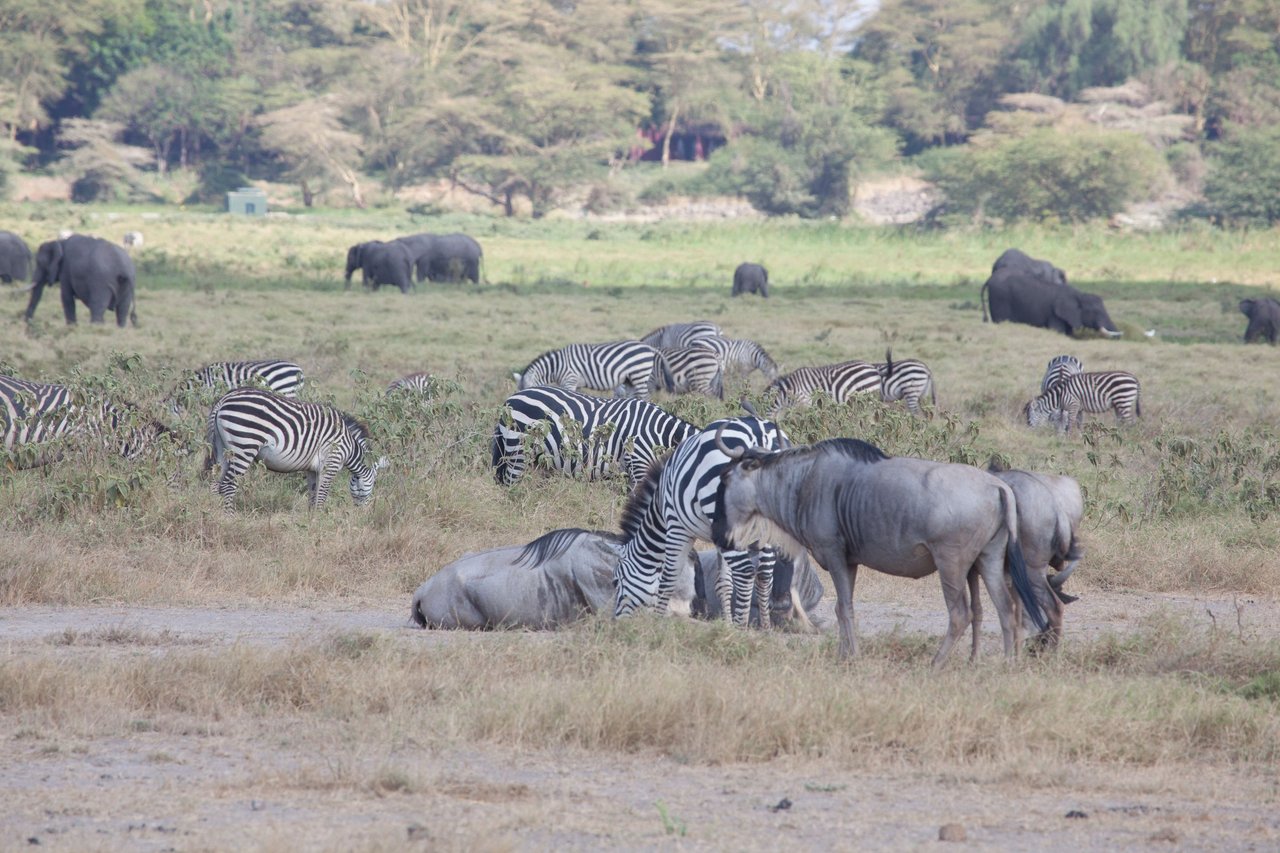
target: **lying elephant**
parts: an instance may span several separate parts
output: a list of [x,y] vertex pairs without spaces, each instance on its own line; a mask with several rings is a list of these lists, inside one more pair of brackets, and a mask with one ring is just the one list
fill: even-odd
[[[595,611],[612,612],[614,601],[614,572],[620,557],[621,539],[617,534],[571,528],[552,531],[523,546],[513,546],[468,554],[439,570],[419,587],[412,598],[411,617],[419,627],[478,630],[501,628],[555,629]],[[719,601],[698,603],[697,589],[714,589],[720,560],[716,551],[698,552],[697,572],[681,572],[682,579],[672,597],[671,611],[682,614],[693,612],[712,618],[719,612]],[[781,615],[791,612],[800,626],[812,627],[804,610],[814,607],[822,596],[821,583],[806,560],[796,573],[797,607],[793,607],[788,583],[775,582],[774,612]],[[779,581],[788,578],[789,565],[780,563],[777,570]]]

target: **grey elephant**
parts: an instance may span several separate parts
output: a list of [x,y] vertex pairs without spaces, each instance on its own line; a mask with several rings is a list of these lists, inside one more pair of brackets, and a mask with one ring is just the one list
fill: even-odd
[[402,293],[408,294],[414,285],[412,270],[413,262],[409,248],[401,242],[368,241],[351,246],[348,252],[344,278],[346,286],[349,290],[352,274],[358,269],[362,271],[362,282],[365,287],[375,290],[384,284],[397,286]]
[[136,327],[137,319],[135,305],[136,270],[128,254],[121,246],[109,241],[84,235],[73,234],[68,237],[43,243],[37,250],[31,296],[25,315],[30,323],[45,286],[57,282],[61,284],[61,299],[67,324],[76,324],[76,299],[89,306],[92,323],[103,323],[107,310],[115,311],[118,326],[125,327],[127,317]]
[[992,269],[993,274],[1002,270],[1007,270],[1020,273],[1026,277],[1035,278],[1048,284],[1063,285],[1068,284],[1065,272],[1048,261],[1032,258],[1016,248],[1011,248],[1002,253],[993,264]]
[[763,297],[768,299],[768,274],[766,268],[756,263],[744,262],[735,269],[731,296],[735,297],[747,293],[757,293]]
[[1083,328],[1092,328],[1114,338],[1122,334],[1111,320],[1101,297],[1084,292],[1065,284],[1049,284],[1018,272],[1005,269],[994,273],[982,287],[980,295],[986,320],[986,297],[989,297],[991,321],[998,323],[1006,321],[1022,323],[1071,335]]
[[405,244],[411,252],[418,281],[427,280],[436,282],[468,280],[479,284],[484,251],[476,240],[464,234],[454,233],[445,235],[421,234],[398,238],[398,242]]
[[0,231],[0,281],[7,283],[18,281],[26,281],[30,273],[32,254],[25,242],[19,235],[8,231]]
[[1272,345],[1277,344],[1277,336],[1280,331],[1280,301],[1269,297],[1241,299],[1239,309],[1249,320],[1244,337],[1244,343],[1250,343],[1263,337]]

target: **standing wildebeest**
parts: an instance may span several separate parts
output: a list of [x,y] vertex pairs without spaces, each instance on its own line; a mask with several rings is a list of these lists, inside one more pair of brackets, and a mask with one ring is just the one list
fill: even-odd
[[[1018,535],[1036,598],[1047,615],[1050,627],[1043,636],[1048,645],[1056,645],[1061,638],[1063,605],[1076,599],[1062,591],[1062,587],[1085,553],[1076,536],[1085,510],[1079,482],[1069,476],[1042,474],[1010,469],[992,460],[987,470],[1010,486],[1014,493],[1018,509]],[[976,655],[981,613],[977,595],[977,578],[971,574],[970,585],[973,610],[974,650]],[[1050,566],[1058,571],[1056,575],[1048,575]]]
[[735,297],[745,293],[758,293],[764,298],[768,298],[768,272],[762,265],[753,263],[742,263],[735,270],[731,295]]
[[721,450],[737,461],[725,467],[715,504],[714,542],[724,549],[736,542],[766,541],[793,555],[807,549],[831,575],[836,588],[841,655],[849,658],[857,654],[853,623],[853,586],[860,564],[896,576],[920,578],[938,571],[949,615],[948,630],[932,662],[939,667],[972,621],[965,588],[970,570],[979,572],[1000,618],[1006,656],[1016,654],[1016,622],[1006,583],[1006,570],[1037,629],[1045,630],[1047,623],[1034,594],[1018,539],[1016,499],[1010,487],[989,474],[970,466],[888,455],[861,440],[838,438],[799,448],[771,453],[748,447]]

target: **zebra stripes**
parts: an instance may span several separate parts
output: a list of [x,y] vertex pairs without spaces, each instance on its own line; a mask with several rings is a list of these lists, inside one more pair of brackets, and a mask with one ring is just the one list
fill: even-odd
[[581,387],[607,392],[619,389],[625,394],[646,400],[659,382],[665,390],[671,390],[674,381],[658,349],[638,341],[626,340],[599,344],[574,344],[544,353],[529,364],[523,373],[516,375],[519,391],[546,384],[573,391]]
[[720,359],[724,372],[729,375],[744,376],[758,369],[771,381],[778,378],[779,372],[777,364],[761,345],[752,340],[717,337],[703,337],[692,341],[691,346],[705,348],[716,352]]
[[923,362],[912,359],[893,362],[890,351],[886,351],[886,362],[875,366],[881,378],[881,399],[885,402],[903,401],[908,411],[914,414],[920,414],[920,401],[927,393],[932,404],[936,405],[936,393],[931,372]]
[[[721,440],[730,450],[749,446],[780,450],[789,444],[783,431],[773,422],[754,418],[731,418],[713,422],[681,443],[664,464],[652,467],[642,482],[634,489],[621,517],[624,543],[616,574],[616,616],[626,615],[646,606],[665,611],[676,586],[677,572],[690,571],[689,552],[696,539],[710,540],[721,474],[733,461],[716,446],[717,432],[723,427]],[[761,603],[769,601],[773,580],[774,551],[767,547],[759,550],[759,566],[753,564],[754,551],[728,551],[723,554],[730,571],[722,573],[717,588],[725,612],[737,624],[745,624],[750,611],[753,585]],[[761,627],[769,627],[768,607],[760,608]]]
[[1084,412],[1101,413],[1112,410],[1121,423],[1130,423],[1141,415],[1139,381],[1131,373],[1120,371],[1089,373],[1076,373],[1053,385],[1043,394],[1026,404],[1024,414],[1030,427],[1037,427],[1047,420],[1055,422],[1060,432],[1069,432],[1073,422],[1077,427],[1081,425]]
[[209,364],[195,371],[183,386],[171,395],[169,407],[176,416],[181,413],[180,399],[187,396],[196,389],[223,390],[262,384],[274,393],[288,397],[297,397],[305,380],[301,367],[294,362],[283,360],[250,360],[246,361],[222,361]]
[[389,396],[398,392],[403,392],[421,394],[429,394],[433,392],[434,378],[429,372],[416,372],[401,377],[390,383],[384,393]]
[[1083,364],[1079,359],[1071,355],[1064,354],[1055,357],[1049,361],[1041,385],[1041,395],[1045,394],[1054,385],[1072,375],[1083,372]]
[[220,465],[220,473],[213,490],[223,497],[224,511],[232,512],[239,477],[260,457],[269,470],[279,472],[307,472],[312,507],[324,506],[336,475],[345,467],[351,471],[350,490],[356,504],[363,504],[371,495],[378,470],[386,464],[385,457],[370,465],[365,461],[370,452],[367,428],[346,413],[324,404],[297,401],[265,391],[241,388],[228,392],[213,406],[208,419],[208,438],[211,451],[207,466]]
[[[621,465],[633,486],[660,457],[697,431],[696,427],[644,400],[596,398],[553,387],[536,387],[510,395],[504,403],[504,414],[492,433],[491,452],[495,478],[499,484],[509,486],[520,480],[530,463],[542,459],[558,470],[574,476],[584,474],[592,479],[606,477]],[[529,436],[539,436],[533,446],[528,445]],[[531,450],[535,458],[527,458]]]
[[[93,435],[101,437],[105,446],[127,459],[135,459],[150,446],[158,435],[168,430],[156,421],[135,424],[131,405],[118,405],[106,399],[93,403],[77,399],[77,395],[65,386],[33,382],[0,375],[0,425],[3,429],[4,450],[11,453],[21,446],[44,444],[63,438]],[[30,466],[42,465],[55,459],[56,455],[23,460]]]
[[769,412],[769,417],[775,417],[786,407],[812,403],[814,393],[823,393],[835,403],[847,402],[854,394],[880,391],[882,384],[882,375],[875,365],[861,360],[853,360],[836,364],[799,368],[773,382],[767,390],[775,396]]
[[694,322],[670,324],[655,329],[641,338],[642,342],[659,349],[692,346],[695,341],[720,337],[723,332],[718,325],[709,321],[692,321]]
[[694,347],[662,348],[661,353],[669,368],[673,379],[672,390],[676,394],[689,393],[700,393],[720,399],[724,399],[723,374],[723,364],[717,353],[708,348]]

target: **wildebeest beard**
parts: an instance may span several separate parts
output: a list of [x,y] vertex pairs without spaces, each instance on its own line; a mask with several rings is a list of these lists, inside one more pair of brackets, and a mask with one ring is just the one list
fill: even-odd
[[712,520],[712,535],[715,546],[723,550],[740,550],[751,546],[758,547],[769,545],[792,560],[796,560],[808,550],[789,533],[759,512],[753,512],[746,521],[730,529],[725,508],[726,481],[722,478],[717,490],[714,513]]

